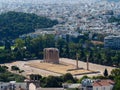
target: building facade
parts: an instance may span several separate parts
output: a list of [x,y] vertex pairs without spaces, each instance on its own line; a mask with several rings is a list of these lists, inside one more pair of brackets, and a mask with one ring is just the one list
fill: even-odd
[[114,81],[107,79],[109,80],[105,79],[107,80],[99,80],[101,79],[97,80],[85,79],[83,79],[81,83],[82,84],[66,84],[68,83],[63,84],[63,88],[67,90],[69,87],[69,89],[73,89],[78,88],[78,90],[112,90],[115,83]]
[[104,46],[105,48],[116,49],[116,50],[120,49],[120,36],[108,36],[104,38]]
[[0,82],[0,90],[27,90],[26,85],[26,83],[22,82],[24,83],[16,83],[16,81],[12,81],[8,82]]
[[115,83],[116,82],[114,82],[111,80],[93,80],[89,79],[85,79],[82,81],[82,85],[81,90],[112,90]]

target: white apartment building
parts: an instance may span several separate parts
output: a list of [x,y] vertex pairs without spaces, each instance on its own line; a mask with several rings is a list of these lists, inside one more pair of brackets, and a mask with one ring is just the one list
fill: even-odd
[[120,36],[116,36],[110,35],[112,36],[108,36],[104,38],[104,47],[107,48],[116,49],[120,49]]
[[16,83],[16,81],[11,81],[9,82],[0,82],[0,90],[26,90],[26,83]]
[[67,90],[68,88],[71,89],[78,88],[78,90],[112,90],[115,83],[114,81],[108,79],[102,80],[98,79],[98,80],[87,79],[83,79],[81,83],[80,85],[80,83],[74,84],[66,84],[68,83],[63,84],[63,86],[64,90]]
[[112,90],[114,85],[114,82],[111,80],[93,80],[89,79],[85,79],[83,80],[82,81],[82,87],[80,87],[80,90]]

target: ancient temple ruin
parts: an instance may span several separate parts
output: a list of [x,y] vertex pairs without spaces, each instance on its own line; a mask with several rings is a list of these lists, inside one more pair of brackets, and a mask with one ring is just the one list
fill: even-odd
[[59,50],[56,48],[45,48],[44,51],[44,62],[53,63],[58,64],[59,62]]

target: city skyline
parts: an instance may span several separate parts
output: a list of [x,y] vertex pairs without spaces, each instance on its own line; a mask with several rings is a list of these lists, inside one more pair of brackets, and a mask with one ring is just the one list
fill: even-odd
[[82,1],[84,0],[16,0],[18,1],[14,0],[0,0],[0,2],[9,3],[14,3],[12,2],[19,3],[34,3],[32,4],[41,3],[51,3],[49,4],[54,3],[76,3],[80,2],[85,3],[92,3],[102,1],[120,1],[118,0],[88,0],[90,1],[86,0]]

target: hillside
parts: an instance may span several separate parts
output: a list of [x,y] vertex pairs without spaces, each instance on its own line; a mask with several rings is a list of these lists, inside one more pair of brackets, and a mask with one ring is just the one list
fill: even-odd
[[19,12],[6,12],[8,13],[4,13],[0,15],[0,40],[5,39],[14,39],[18,37],[20,35],[32,32],[34,32],[36,28],[48,28],[53,26],[57,24],[58,22],[55,20],[51,20],[45,17],[41,17],[34,14],[31,14]]

